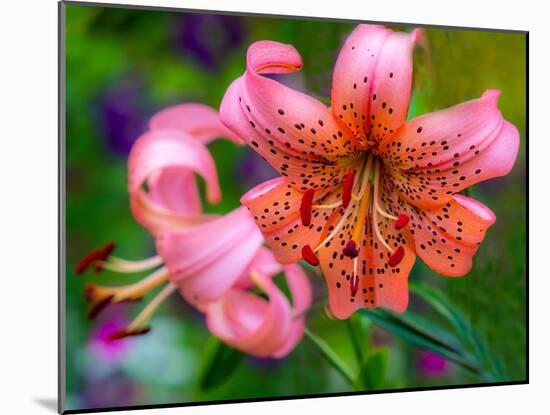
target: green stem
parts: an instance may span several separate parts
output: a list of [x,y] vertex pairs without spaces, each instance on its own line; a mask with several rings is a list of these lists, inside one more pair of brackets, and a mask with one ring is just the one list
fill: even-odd
[[307,329],[305,329],[305,335],[318,349],[321,353],[334,368],[348,381],[351,386],[355,382],[355,377],[352,371],[346,364],[334,351],[324,340]]
[[346,325],[349,333],[351,342],[354,350],[358,365],[360,366],[363,362],[363,355],[361,347],[359,338],[357,332],[357,325],[352,316],[344,321]]

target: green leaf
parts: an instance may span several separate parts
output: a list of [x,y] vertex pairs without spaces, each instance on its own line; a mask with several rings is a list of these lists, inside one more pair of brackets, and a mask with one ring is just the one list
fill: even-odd
[[481,367],[488,370],[487,380],[497,380],[506,378],[502,363],[491,352],[485,340],[472,326],[462,313],[453,307],[452,304],[444,294],[436,288],[418,281],[411,281],[410,288],[412,292],[419,296],[430,305],[454,327],[463,343],[463,350],[470,349],[477,359]]
[[237,350],[225,344],[217,338],[212,336],[207,341],[201,364],[201,369],[199,373],[199,385],[202,391],[207,391],[213,389],[223,384],[233,373],[237,368],[243,358],[244,354]]
[[388,357],[389,353],[388,349],[384,347],[385,348],[376,348],[369,351],[360,367],[355,384],[355,388],[364,388],[368,390],[374,390],[383,388],[385,386],[388,363]]
[[355,377],[352,372],[344,361],[334,351],[324,340],[307,329],[305,331],[305,336],[313,343],[332,366],[351,384],[354,384]]
[[463,316],[450,305],[451,303],[443,293],[435,288],[419,281],[411,281],[409,285],[411,291],[419,296],[436,310],[439,314],[450,322],[456,329],[459,333],[460,336],[470,336],[471,329],[469,324]]
[[439,328],[433,323],[423,324],[422,326],[411,324],[411,321],[421,321],[421,317],[411,312],[401,315],[389,311],[378,309],[374,310],[362,310],[361,313],[369,318],[376,324],[384,328],[390,332],[419,347],[430,350],[459,365],[465,369],[479,376],[481,374],[481,370],[473,359],[461,350],[457,350],[452,346],[440,340],[435,333],[441,333],[443,329]]

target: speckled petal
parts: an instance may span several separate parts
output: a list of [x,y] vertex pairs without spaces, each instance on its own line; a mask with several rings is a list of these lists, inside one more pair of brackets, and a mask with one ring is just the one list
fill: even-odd
[[[309,245],[314,248],[326,235],[330,226],[327,221],[334,215],[340,216],[337,210],[312,208],[311,222],[307,227],[302,224],[299,210],[303,194],[293,188],[285,178],[277,178],[266,182],[252,189],[241,198],[241,203],[248,208],[253,216],[267,243],[273,251],[278,261],[282,263],[294,263],[302,258],[301,250],[304,245]],[[341,197],[340,193],[325,192],[325,196],[319,195],[315,203],[332,203]]]
[[326,106],[311,97],[289,88],[274,80],[260,75],[268,73],[288,73],[298,70],[302,64],[300,56],[293,47],[276,42],[260,41],[250,46],[247,56],[247,69],[244,75],[233,82],[227,91],[220,107],[220,114],[222,122],[283,175],[288,177],[292,185],[299,189],[326,189],[340,184],[345,176],[356,163],[353,156],[358,155],[360,150],[355,139],[339,121],[334,118]]
[[392,166],[392,174],[395,185],[399,187],[400,193],[411,203],[419,207],[433,207],[441,205],[451,199],[452,195],[478,182],[508,174],[513,166],[517,155],[519,144],[519,133],[512,124],[504,120],[497,106],[499,91],[489,90],[481,98],[463,103],[447,109],[422,116],[408,122],[395,138],[386,140],[381,145],[381,155],[388,166]]
[[[354,216],[350,217],[338,235],[320,250],[319,255],[323,272],[329,292],[329,302],[330,308],[335,317],[342,319],[348,318],[357,309],[363,308],[384,307],[399,312],[405,311],[408,304],[408,277],[416,258],[413,239],[407,228],[396,230],[393,221],[377,215],[380,232],[383,237],[394,250],[400,246],[404,247],[404,257],[396,267],[389,267],[388,261],[392,254],[379,240],[375,234],[372,225],[372,217],[370,213],[364,227],[357,260],[359,281],[357,293],[354,297],[350,286],[354,268],[354,260],[343,255],[343,248],[350,239],[356,222]],[[392,212],[392,206],[386,203],[384,198],[383,205],[387,212]]]
[[378,142],[395,131],[404,124],[407,115],[412,81],[412,50],[419,34],[418,30],[408,33],[396,32],[379,25],[368,25],[362,24],[357,26],[347,39],[340,52],[334,69],[332,89],[332,110],[357,136],[363,138],[367,141]]

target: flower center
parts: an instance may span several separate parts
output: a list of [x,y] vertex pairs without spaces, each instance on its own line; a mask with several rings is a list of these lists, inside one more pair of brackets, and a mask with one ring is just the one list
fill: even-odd
[[[315,254],[338,234],[347,221],[351,219],[354,223],[351,238],[345,245],[342,251],[343,255],[354,260],[354,269],[350,283],[350,290],[353,297],[356,293],[358,285],[357,260],[368,219],[370,219],[373,237],[377,239],[391,254],[387,264],[391,267],[396,267],[402,260],[405,252],[403,246],[392,248],[380,230],[380,215],[394,222],[395,229],[399,230],[407,225],[409,221],[408,215],[402,213],[396,216],[386,211],[381,204],[381,193],[382,161],[373,152],[369,152],[358,174],[354,171],[349,172],[346,176],[342,185],[342,195],[341,200],[330,204],[315,204],[315,191],[309,190],[304,193],[300,210],[303,225],[308,226],[311,221],[311,209],[329,209],[344,208],[341,219],[326,237],[314,249],[307,245],[303,247],[302,252],[303,259],[314,266],[320,263]],[[359,203],[349,203],[353,200]]]

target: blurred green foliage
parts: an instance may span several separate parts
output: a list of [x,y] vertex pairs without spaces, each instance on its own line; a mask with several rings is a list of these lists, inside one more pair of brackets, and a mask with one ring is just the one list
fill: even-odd
[[[332,67],[340,46],[354,24],[259,17],[235,18],[243,37],[225,52],[217,65],[206,67],[191,49],[181,47],[173,36],[189,22],[180,13],[109,8],[70,4],[66,8],[66,92],[67,114],[66,136],[67,322],[67,392],[71,408],[299,395],[349,391],[351,387],[311,342],[304,340],[289,357],[280,361],[246,358],[229,370],[227,379],[201,377],[197,362],[204,358],[204,345],[210,337],[201,319],[177,297],[170,300],[157,313],[150,336],[128,340],[126,355],[113,362],[98,362],[90,345],[101,322],[86,321],[85,283],[95,281],[113,285],[127,283],[129,277],[108,273],[77,278],[72,270],[80,257],[111,238],[117,241],[117,255],[136,260],[154,254],[152,239],[131,217],[126,189],[126,155],[112,151],[105,128],[104,95],[129,80],[139,84],[136,106],[144,124],[155,111],[177,102],[198,101],[217,107],[229,83],[243,72],[247,45],[258,39],[271,39],[293,44],[304,57],[304,69],[295,81],[321,100],[328,102]],[[498,217],[476,257],[472,271],[466,278],[441,278],[418,260],[410,277],[412,281],[422,281],[442,291],[486,345],[485,350],[502,368],[499,381],[525,380],[526,300],[526,153],[526,39],[523,34],[426,28],[422,46],[415,53],[415,88],[410,110],[411,117],[477,97],[490,87],[502,90],[499,106],[506,118],[519,128],[522,148],[511,175],[476,185],[470,194],[488,205]],[[419,348],[407,340],[376,327],[367,319],[354,317],[349,323],[327,319],[320,305],[312,311],[308,326],[360,374],[356,389],[376,389],[459,384],[484,381],[453,364],[437,375],[427,375],[419,365]],[[207,211],[226,212],[238,205],[240,196],[251,186],[241,168],[252,154],[249,149],[219,140],[209,145],[217,164],[224,199],[218,206],[205,205]],[[410,310],[436,328],[446,320],[413,295]],[[319,305],[326,301],[326,290],[321,279],[311,275]],[[123,306],[118,312],[129,318],[137,310]],[[107,386],[118,392],[111,399],[103,393]],[[214,27],[216,36],[223,36],[223,27]],[[220,361],[233,355],[226,350]],[[350,337],[350,323],[355,337]]]

